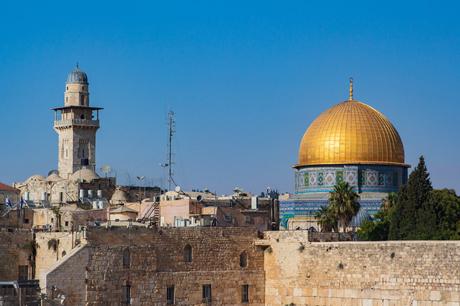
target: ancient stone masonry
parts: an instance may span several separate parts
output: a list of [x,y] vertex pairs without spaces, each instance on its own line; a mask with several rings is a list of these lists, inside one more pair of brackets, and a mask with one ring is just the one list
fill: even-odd
[[34,248],[33,235],[30,231],[24,230],[10,230],[0,229],[0,281],[12,281],[20,279],[26,280],[34,277],[33,265],[34,255]]
[[[264,286],[263,251],[253,243],[257,238],[257,230],[246,228],[169,228],[160,230],[140,228],[99,228],[89,230],[87,234],[88,244],[73,254],[68,255],[65,263],[58,265],[47,274],[46,279],[48,288],[55,286],[57,290],[66,293],[66,305],[118,305],[128,301],[133,305],[166,305],[168,288],[174,292],[173,305],[203,305],[204,285],[211,285],[211,296],[212,305],[237,305],[243,302],[243,286],[248,285],[248,305],[264,305]],[[78,286],[85,294],[79,294],[74,290]],[[244,253],[246,257],[242,262],[240,255]],[[63,282],[65,278],[73,280],[69,283]],[[187,249],[192,252],[186,254]]]
[[[328,305],[391,306],[421,306],[460,306],[460,241],[448,241],[330,242],[311,242],[348,238],[344,237],[309,237],[308,231],[290,231],[266,232],[261,240],[256,230],[248,228],[175,228],[152,229],[134,228],[91,228],[87,233],[87,244],[76,248],[55,264],[45,276],[48,295],[63,294],[67,305],[167,305],[168,301],[177,305],[208,305],[205,298],[208,292],[212,305],[289,305],[324,306]],[[247,292],[249,301],[244,303]]]
[[401,241],[379,242],[330,242],[308,243],[308,232],[302,231],[292,232],[266,232],[266,240],[258,242],[266,247],[265,254],[266,290],[265,299],[266,305],[361,305],[365,306],[378,305],[398,306],[417,305],[460,305],[460,241]]

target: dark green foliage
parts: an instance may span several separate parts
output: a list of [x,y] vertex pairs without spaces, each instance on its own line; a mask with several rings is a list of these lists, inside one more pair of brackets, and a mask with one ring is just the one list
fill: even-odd
[[397,201],[397,194],[393,193],[390,193],[387,198],[383,201],[382,206],[379,211],[374,217],[373,220],[369,220],[364,222],[363,223],[358,231],[358,237],[362,240],[375,241],[388,240],[389,233],[390,227],[390,216],[391,216]]
[[397,195],[390,195],[387,200],[383,203],[381,210],[375,216],[374,220],[363,223],[358,233],[361,240],[389,240],[452,239],[460,239],[460,199],[453,190],[433,190],[425,163],[424,158],[420,157],[419,164],[410,175],[407,185],[402,187]]
[[328,211],[329,209],[334,217],[338,220],[339,226],[341,226],[344,233],[351,222],[352,218],[357,214],[360,208],[360,205],[358,201],[359,196],[347,182],[342,181],[334,186],[334,190],[330,194]]
[[320,208],[320,210],[316,213],[315,217],[316,217],[321,228],[322,233],[323,232],[338,232],[338,222],[336,216],[334,216],[332,212],[329,208],[329,206],[326,207],[324,206]]
[[434,207],[436,215],[437,223],[437,231],[433,238],[437,239],[445,240],[450,239],[460,240],[460,197],[456,195],[454,190],[443,189],[441,190],[433,190],[432,195],[432,203]]
[[423,156],[421,156],[418,165],[410,175],[407,185],[402,188],[399,193],[395,208],[390,218],[390,226],[389,239],[394,240],[401,240],[432,239],[433,235],[436,231],[436,217],[431,197],[432,186]]

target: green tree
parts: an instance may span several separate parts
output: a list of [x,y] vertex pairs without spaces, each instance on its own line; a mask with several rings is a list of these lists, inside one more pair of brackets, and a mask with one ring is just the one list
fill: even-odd
[[360,208],[360,205],[358,201],[359,196],[347,182],[342,181],[335,185],[333,191],[330,192],[329,205],[328,209],[330,210],[332,215],[336,217],[339,225],[343,230],[345,232],[350,223],[352,219],[358,212]]
[[316,217],[321,228],[322,233],[323,232],[329,232],[333,231],[338,232],[338,225],[336,216],[334,216],[328,206],[324,206],[320,208],[320,210],[316,213],[315,217]]
[[390,227],[390,218],[396,205],[397,199],[397,193],[390,193],[383,201],[380,209],[375,215],[372,220],[368,220],[363,222],[360,227],[358,231],[358,235],[360,240],[376,241],[388,240],[389,233]]
[[397,240],[422,239],[431,239],[436,232],[436,216],[433,203],[431,197],[432,186],[423,156],[421,156],[418,165],[410,175],[406,186],[402,187],[399,192],[394,210],[390,218],[389,239]]
[[436,213],[437,227],[437,231],[434,238],[443,240],[448,239],[460,239],[460,197],[456,195],[455,190],[443,189],[441,190],[432,190],[432,202]]

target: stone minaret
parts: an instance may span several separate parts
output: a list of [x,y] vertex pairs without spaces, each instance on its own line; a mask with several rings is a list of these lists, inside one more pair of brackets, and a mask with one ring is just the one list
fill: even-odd
[[96,159],[96,133],[99,127],[99,112],[102,108],[89,106],[89,88],[88,79],[86,73],[80,70],[77,63],[76,68],[68,75],[65,92],[64,107],[52,108],[55,112],[54,129],[59,135],[58,157],[58,169],[60,177],[67,178],[76,171],[82,168],[89,168],[95,171]]

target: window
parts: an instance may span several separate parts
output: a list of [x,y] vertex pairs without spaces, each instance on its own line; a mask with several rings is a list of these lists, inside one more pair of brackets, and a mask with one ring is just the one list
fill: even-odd
[[81,119],[85,119],[85,115],[83,113],[80,117]]
[[123,252],[123,268],[130,268],[130,252],[129,248],[126,248]]
[[80,95],[80,105],[84,105],[84,96],[82,95]]
[[25,218],[24,221],[25,224],[28,224],[29,223],[29,219],[27,218]]
[[210,284],[206,284],[202,286],[202,293],[203,303],[210,303],[212,299],[211,289],[211,285]]
[[65,225],[66,227],[69,226],[69,221],[65,221]]
[[66,97],[66,104],[68,101],[68,97]]
[[122,287],[122,304],[125,305],[130,305],[131,303],[131,286],[128,284],[127,284]]
[[242,293],[241,298],[242,296],[241,302],[244,303],[249,303],[249,285],[242,285],[242,290],[241,295]]
[[253,224],[253,220],[251,216],[247,215],[246,214],[245,219],[246,224]]
[[240,255],[240,267],[244,268],[247,267],[248,263],[248,256],[246,252],[247,251],[243,251]]
[[192,262],[192,248],[191,246],[187,244],[184,248],[184,261],[189,263]]
[[169,305],[173,305],[175,301],[175,288],[174,286],[170,286],[168,287],[167,288],[167,293],[166,291],[167,300],[167,304]]
[[18,268],[18,280],[28,280],[28,265],[19,265]]
[[62,257],[66,256],[66,252],[64,250],[62,253]]

